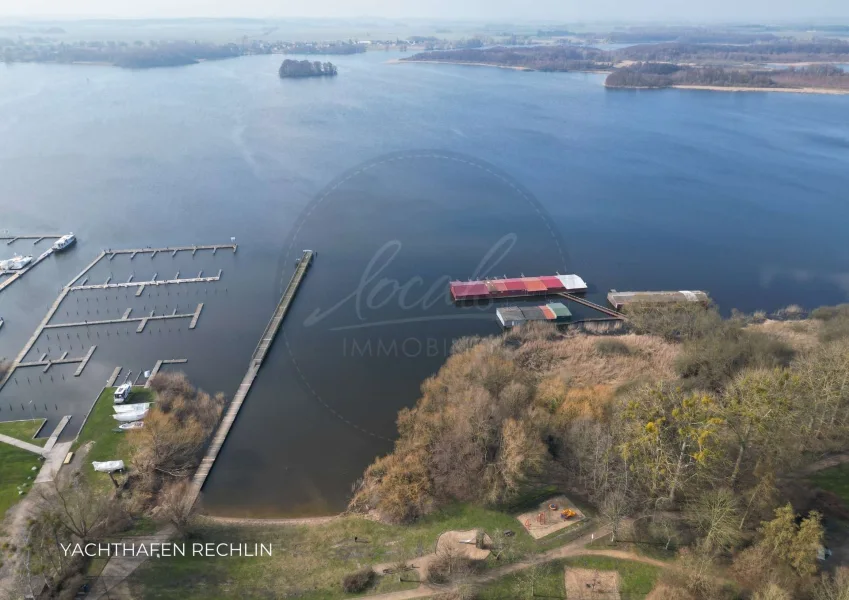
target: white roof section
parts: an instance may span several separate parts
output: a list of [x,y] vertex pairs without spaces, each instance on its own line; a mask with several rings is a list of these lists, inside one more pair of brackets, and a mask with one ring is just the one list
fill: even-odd
[[580,276],[573,274],[567,275],[557,275],[557,277],[567,290],[587,290],[587,284]]

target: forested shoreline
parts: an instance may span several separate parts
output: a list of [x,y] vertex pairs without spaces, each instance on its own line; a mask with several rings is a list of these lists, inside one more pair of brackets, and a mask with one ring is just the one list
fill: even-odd
[[[399,412],[399,437],[394,451],[368,468],[350,507],[393,522],[409,523],[457,501],[496,507],[504,505],[540,485],[553,485],[592,504],[616,536],[621,525],[630,518],[657,544],[678,547],[693,579],[681,583],[677,598],[726,598],[708,573],[720,566],[751,593],[776,585],[784,594],[774,598],[812,598],[819,583],[817,556],[824,542],[823,518],[841,517],[848,508],[794,482],[793,475],[825,456],[849,450],[849,305],[816,310],[811,317],[783,322],[765,321],[763,315],[723,320],[716,311],[690,306],[632,312],[630,334],[611,336],[562,333],[552,326],[524,326],[494,338],[468,338],[458,341],[442,370],[422,384],[422,396],[414,408]],[[800,313],[793,307],[784,314],[791,319]],[[785,538],[778,548],[776,536]]]

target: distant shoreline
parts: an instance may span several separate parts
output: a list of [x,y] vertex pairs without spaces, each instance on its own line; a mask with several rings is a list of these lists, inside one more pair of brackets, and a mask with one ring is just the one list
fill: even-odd
[[[396,59],[391,59],[385,62],[389,64],[422,63],[427,64],[447,64],[452,65],[489,67],[528,72],[534,72],[538,70],[527,67],[504,65],[500,65],[485,63],[456,61],[436,60],[418,60]],[[610,70],[572,70],[568,71],[553,71],[551,72],[570,73],[611,74]]]
[[[726,86],[677,85],[672,85],[673,90],[674,89],[712,91],[733,92],[768,92],[791,93],[813,94],[834,95],[849,95],[849,89],[815,88],[785,88]],[[630,89],[628,88],[619,88],[622,89]]]
[[483,63],[456,61],[424,60],[391,59],[390,59],[385,64],[389,64],[422,63],[427,64],[448,64],[466,66],[477,66],[490,67],[521,71],[534,71],[534,69],[525,67],[504,65],[499,65]]

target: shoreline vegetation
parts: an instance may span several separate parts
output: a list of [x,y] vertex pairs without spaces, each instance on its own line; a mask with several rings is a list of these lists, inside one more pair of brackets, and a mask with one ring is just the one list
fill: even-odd
[[499,67],[525,71],[606,73],[605,87],[612,89],[655,89],[670,88],[718,91],[765,91],[831,94],[849,93],[849,74],[834,64],[849,61],[849,41],[829,40],[806,43],[781,39],[739,46],[685,43],[644,44],[611,51],[600,50],[591,46],[551,45],[541,46],[472,48],[419,53],[397,62],[420,62]]
[[326,62],[302,60],[300,61],[287,59],[282,62],[278,72],[279,77],[283,79],[288,78],[330,77],[338,76],[337,67],[330,62]]

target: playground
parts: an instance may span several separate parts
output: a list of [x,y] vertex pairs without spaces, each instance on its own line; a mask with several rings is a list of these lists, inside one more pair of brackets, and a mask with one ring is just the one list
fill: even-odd
[[567,528],[582,521],[585,517],[581,511],[565,496],[558,496],[542,502],[536,510],[521,514],[517,518],[529,534],[536,540]]

